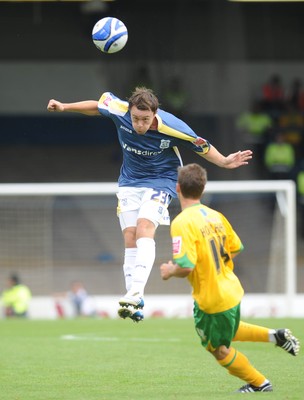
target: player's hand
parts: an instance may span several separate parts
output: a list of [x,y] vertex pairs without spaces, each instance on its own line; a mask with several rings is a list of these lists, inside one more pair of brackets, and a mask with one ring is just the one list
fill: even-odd
[[62,112],[64,111],[64,107],[62,103],[56,100],[52,99],[51,99],[48,104],[47,109],[48,111],[53,112]]
[[244,165],[247,165],[249,160],[252,159],[252,154],[253,154],[251,150],[246,150],[244,151],[239,151],[235,153],[233,153],[227,156],[225,162],[225,168],[233,169]]
[[173,265],[172,261],[168,261],[168,263],[165,263],[161,264],[160,269],[161,278],[164,280],[168,280],[171,276],[172,278],[172,274],[174,267],[174,263]]

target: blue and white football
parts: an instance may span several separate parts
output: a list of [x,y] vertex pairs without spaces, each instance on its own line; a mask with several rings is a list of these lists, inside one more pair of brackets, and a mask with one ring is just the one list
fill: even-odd
[[118,19],[113,17],[106,17],[101,19],[94,25],[92,33],[92,38],[95,45],[99,50],[105,53],[115,53],[123,49],[127,42],[128,38],[128,31],[124,23]]

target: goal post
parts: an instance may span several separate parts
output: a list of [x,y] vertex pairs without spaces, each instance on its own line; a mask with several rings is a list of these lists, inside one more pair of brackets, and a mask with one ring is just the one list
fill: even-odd
[[[284,246],[283,258],[283,271],[285,282],[284,292],[286,297],[287,308],[291,309],[296,294],[297,270],[297,246],[296,223],[296,186],[294,181],[290,180],[258,180],[260,181],[209,182],[207,188],[207,192],[218,193],[275,193],[276,201],[276,205],[281,217],[282,217],[284,233],[283,237],[284,243],[280,244]],[[273,226],[275,233],[275,219],[274,217]],[[276,240],[275,234],[272,240]]]
[[[10,272],[20,273],[21,279],[32,288],[34,296],[49,296],[54,292],[67,289],[70,282],[76,279],[84,282],[90,293],[97,297],[108,296],[115,298],[125,292],[122,270],[123,254],[123,241],[116,213],[118,184],[111,182],[95,182],[91,183],[40,183],[0,184],[0,278],[3,283]],[[279,295],[285,310],[293,310],[297,289],[296,187],[294,182],[289,180],[272,180],[244,181],[211,181],[207,183],[203,203],[221,212],[227,217],[245,245],[245,250],[235,260],[236,272],[244,285],[246,294],[263,294],[262,301],[268,296]],[[160,226],[156,234],[156,261],[147,285],[146,296],[151,296],[159,299],[163,296],[171,296],[177,306],[185,294],[191,302],[189,284],[184,280],[170,280],[165,283],[161,281],[158,268],[161,263],[171,258],[171,240],[168,227]],[[180,210],[178,201],[174,200],[170,206],[171,220]]]
[[206,192],[217,193],[275,193],[278,208],[284,222],[285,250],[285,258],[284,262],[286,279],[285,293],[291,298],[296,294],[296,251],[297,247],[296,226],[296,187],[294,181],[290,180],[260,180],[258,181],[242,181],[224,182],[226,181],[211,182],[207,183],[207,187]]

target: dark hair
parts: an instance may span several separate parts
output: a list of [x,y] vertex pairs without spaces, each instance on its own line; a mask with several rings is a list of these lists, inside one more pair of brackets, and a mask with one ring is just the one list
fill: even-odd
[[207,174],[206,170],[196,163],[192,163],[182,167],[178,167],[178,184],[179,182],[181,192],[184,198],[200,199],[203,193],[205,186],[207,182]]
[[129,106],[129,110],[134,106],[135,106],[140,110],[151,110],[155,114],[159,106],[159,102],[158,99],[151,89],[149,89],[145,87],[136,87],[134,91],[128,100]]
[[11,282],[15,285],[21,284],[20,283],[20,279],[18,275],[16,274],[11,274],[10,277]]

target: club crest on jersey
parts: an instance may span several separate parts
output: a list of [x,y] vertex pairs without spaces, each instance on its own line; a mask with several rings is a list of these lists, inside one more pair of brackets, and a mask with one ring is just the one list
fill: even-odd
[[180,253],[181,252],[182,242],[182,238],[179,236],[175,237],[173,237],[172,240],[173,255],[176,255]]
[[162,139],[160,144],[160,148],[163,149],[169,148],[170,142],[170,140],[168,140]]

